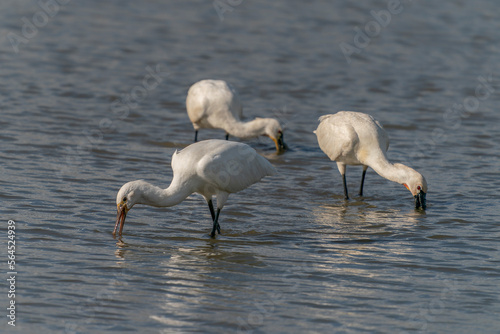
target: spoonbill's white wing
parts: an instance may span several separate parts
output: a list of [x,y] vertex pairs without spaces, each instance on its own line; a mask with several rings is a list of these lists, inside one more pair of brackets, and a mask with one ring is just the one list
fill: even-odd
[[238,192],[259,181],[264,177],[274,175],[276,171],[272,165],[252,148],[247,145],[240,143],[214,140],[206,146],[211,146],[210,150],[212,154],[207,155],[200,159],[196,166],[197,175],[207,183],[220,190],[230,193]]

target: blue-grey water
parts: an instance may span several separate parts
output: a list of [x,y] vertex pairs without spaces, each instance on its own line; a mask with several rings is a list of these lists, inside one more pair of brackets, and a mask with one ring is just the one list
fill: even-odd
[[[499,203],[500,129],[500,12],[497,1],[248,1],[135,1],[5,0],[0,5],[0,187],[1,254],[0,331],[7,333],[474,333],[500,332],[500,207]],[[185,111],[184,100],[190,84],[205,78],[225,79],[239,90],[246,117],[275,117],[283,124],[289,151],[277,156],[272,141],[266,138],[244,141],[270,160],[280,173],[230,197],[221,214],[222,235],[210,239],[210,214],[202,197],[195,194],[176,207],[162,209],[138,206],[129,212],[121,241],[111,237],[116,213],[115,194],[126,181],[142,179],[166,188],[172,176],[169,159],[174,151],[190,144],[195,134]],[[389,158],[412,166],[428,178],[427,212],[416,212],[410,192],[368,170],[364,195],[344,202],[340,173],[319,148],[314,133],[320,115],[351,109],[372,114],[384,125],[391,139]],[[8,297],[8,220],[15,221],[15,297]],[[359,185],[361,168],[349,167],[346,175],[353,195]],[[224,131],[201,130],[199,139],[224,138]],[[15,301],[15,322],[8,318],[10,301]]]

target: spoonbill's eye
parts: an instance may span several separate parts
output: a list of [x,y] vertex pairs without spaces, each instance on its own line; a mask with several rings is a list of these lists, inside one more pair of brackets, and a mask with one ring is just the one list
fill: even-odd
[[126,202],[127,201],[127,197],[124,197],[123,200],[123,202]]
[[421,190],[421,186],[417,186],[417,190]]

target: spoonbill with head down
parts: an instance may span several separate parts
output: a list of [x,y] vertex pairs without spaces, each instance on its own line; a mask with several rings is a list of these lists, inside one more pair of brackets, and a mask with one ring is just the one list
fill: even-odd
[[[207,202],[212,216],[213,226],[210,236],[214,237],[216,230],[220,235],[219,215],[228,198],[229,194],[238,192],[261,180],[264,176],[272,176],[275,172],[274,167],[247,144],[221,140],[208,140],[192,144],[178,152],[173,153],[171,164],[173,172],[173,178],[170,185],[167,189],[163,189],[141,180],[129,182],[122,186],[116,197],[117,215],[113,236],[118,231],[121,236],[127,212],[136,204],[143,204],[158,207],[168,207],[177,205],[194,192],[201,194]],[[217,212],[214,211],[212,198],[215,194],[217,201]]]
[[342,111],[335,114],[321,116],[319,119],[320,123],[315,132],[320,148],[332,161],[336,161],[343,181],[345,199],[349,199],[346,181],[346,165],[362,165],[363,169],[359,195],[363,195],[363,186],[367,168],[370,167],[381,176],[389,180],[402,184],[411,192],[415,199],[415,204],[417,209],[421,208],[425,210],[426,204],[427,183],[422,175],[410,167],[397,163],[393,164],[388,161],[386,154],[389,144],[388,136],[382,125],[371,116],[360,112]]
[[287,147],[283,139],[283,131],[278,121],[272,118],[257,118],[251,121],[245,122],[241,121],[242,115],[242,106],[237,92],[231,85],[224,81],[220,80],[201,80],[192,85],[189,90],[186,100],[186,106],[187,112],[195,130],[195,143],[197,140],[198,134],[198,130],[202,128],[211,128],[224,129],[226,132],[226,141],[230,135],[240,138],[251,138],[261,136],[268,136],[274,141],[278,153],[283,152]]

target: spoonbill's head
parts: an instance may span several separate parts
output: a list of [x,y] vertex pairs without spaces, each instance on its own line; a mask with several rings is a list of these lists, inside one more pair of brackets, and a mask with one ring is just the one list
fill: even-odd
[[284,135],[281,126],[277,120],[272,118],[265,118],[260,120],[265,122],[264,132],[266,136],[270,137],[274,142],[276,146],[277,153],[282,153],[288,149],[288,147],[284,141]]
[[421,209],[426,210],[426,203],[427,183],[424,177],[420,173],[408,167],[408,179],[402,184],[411,192],[415,199],[415,209]]
[[124,225],[126,216],[128,212],[133,206],[139,202],[142,197],[142,189],[141,185],[146,182],[141,180],[129,182],[123,185],[119,191],[116,198],[117,212],[117,216],[114,230],[112,235],[115,235],[119,225],[119,230],[118,234],[121,236]]

